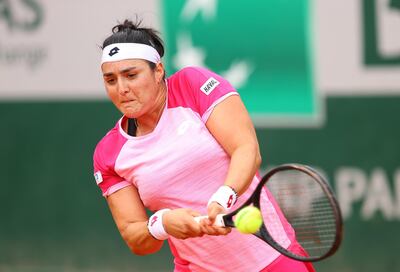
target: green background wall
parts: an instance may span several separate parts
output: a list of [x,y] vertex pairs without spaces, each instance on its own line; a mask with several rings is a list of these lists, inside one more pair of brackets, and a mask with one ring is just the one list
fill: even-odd
[[[92,153],[96,143],[115,122],[119,115],[109,102],[0,103],[0,121],[2,125],[0,147],[1,182],[0,201],[0,271],[171,271],[172,262],[167,245],[159,254],[143,257],[131,255],[118,233],[105,202],[92,176]],[[354,167],[362,170],[368,177],[376,167],[382,168],[386,174],[392,196],[396,202],[397,215],[391,220],[385,220],[379,210],[373,217],[367,220],[361,218],[360,211],[364,198],[354,202],[352,217],[345,219],[345,238],[342,247],[334,257],[317,265],[320,271],[400,271],[400,263],[397,252],[400,236],[394,235],[400,226],[399,190],[395,195],[393,172],[399,168],[400,130],[397,124],[400,111],[400,97],[367,97],[362,98],[333,98],[327,100],[327,119],[323,128],[287,129],[263,129],[257,131],[264,159],[263,167],[289,162],[299,162],[317,166],[326,172],[335,188],[335,172],[342,167]]]
[[[400,238],[396,231],[400,229],[400,80],[399,0],[328,1],[324,0],[253,0],[209,1],[158,0],[74,1],[28,0],[0,0],[0,272],[107,271],[171,271],[174,266],[167,245],[159,253],[142,257],[132,255],[118,233],[107,206],[94,180],[92,170],[92,154],[96,144],[118,119],[119,114],[105,97],[98,65],[100,50],[98,46],[117,21],[126,18],[144,17],[144,25],[160,29],[167,49],[164,61],[169,74],[185,64],[207,66],[234,82],[258,127],[257,132],[263,157],[262,170],[281,163],[296,162],[315,166],[327,176],[336,192],[345,216],[345,233],[342,246],[335,256],[316,265],[319,272],[349,272],[400,271],[398,252]],[[177,56],[183,57],[184,62],[176,63]]]

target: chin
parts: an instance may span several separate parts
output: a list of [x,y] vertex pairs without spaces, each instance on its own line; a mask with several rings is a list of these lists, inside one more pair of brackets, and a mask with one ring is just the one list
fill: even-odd
[[125,117],[131,119],[137,118],[137,115],[136,114],[128,113],[124,113]]
[[124,114],[127,118],[131,119],[132,118],[136,118],[138,117],[138,113],[135,111],[128,111],[130,110],[126,111],[125,110]]

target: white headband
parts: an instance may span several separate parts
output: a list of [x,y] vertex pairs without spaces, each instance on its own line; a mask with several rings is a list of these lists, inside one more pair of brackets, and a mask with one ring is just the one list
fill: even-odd
[[148,45],[137,43],[114,43],[116,44],[111,44],[105,47],[102,54],[101,65],[105,62],[110,62],[123,60],[128,59],[142,59],[147,60],[151,62],[156,63],[160,62],[161,57],[156,50],[152,47]]

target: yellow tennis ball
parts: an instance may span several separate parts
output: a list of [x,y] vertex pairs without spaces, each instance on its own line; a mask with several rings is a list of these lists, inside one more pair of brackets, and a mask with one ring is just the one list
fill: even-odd
[[239,211],[236,215],[234,222],[235,226],[239,232],[246,234],[256,233],[258,231],[262,224],[262,215],[260,211],[257,207],[251,206],[247,206]]

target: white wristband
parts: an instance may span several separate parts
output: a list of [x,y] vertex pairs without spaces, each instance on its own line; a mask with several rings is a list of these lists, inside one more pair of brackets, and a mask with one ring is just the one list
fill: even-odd
[[163,213],[167,211],[170,211],[170,209],[163,209],[161,210],[160,210],[155,213],[149,218],[147,226],[150,233],[155,239],[160,240],[164,240],[168,239],[169,235],[165,230],[163,224]]
[[211,197],[208,202],[208,207],[212,202],[216,202],[219,204],[227,211],[236,203],[237,199],[237,194],[234,189],[229,186],[225,185],[219,188]]

